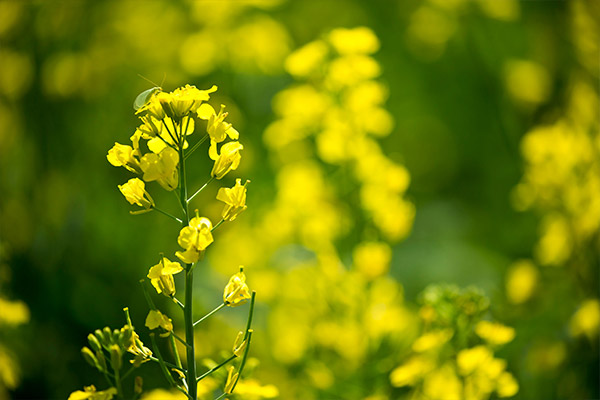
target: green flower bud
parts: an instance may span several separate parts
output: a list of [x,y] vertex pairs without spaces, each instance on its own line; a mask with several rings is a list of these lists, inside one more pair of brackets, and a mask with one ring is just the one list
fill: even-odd
[[94,332],[94,334],[103,347],[107,347],[108,345],[108,343],[106,341],[106,337],[105,339],[104,334],[100,329],[96,329]]
[[94,351],[98,351],[101,350],[101,345],[99,341],[95,335],[93,334],[89,334],[88,337],[88,341],[90,345],[90,346]]
[[103,330],[103,332],[105,340],[105,346],[107,347],[114,343],[112,336],[112,332],[110,328],[109,327],[105,327]]
[[99,369],[102,372],[107,371],[107,367],[106,362],[104,355],[102,351],[96,351],[95,354],[98,361]]
[[96,357],[91,350],[87,347],[83,347],[81,350],[82,355],[85,360],[89,364],[93,367],[100,370],[100,366]]
[[130,346],[133,333],[132,328],[127,325],[121,329],[121,330],[119,338],[119,343],[121,347],[125,349],[129,347]]
[[114,344],[115,345],[111,345],[110,349],[111,357],[111,365],[113,369],[113,370],[117,371],[121,369],[122,363],[122,355],[121,350],[118,345]]

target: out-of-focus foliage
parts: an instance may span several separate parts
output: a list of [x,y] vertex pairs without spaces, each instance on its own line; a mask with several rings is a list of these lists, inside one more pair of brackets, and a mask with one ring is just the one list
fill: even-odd
[[[134,285],[156,261],[155,251],[176,252],[181,248],[163,249],[164,236],[178,234],[162,215],[127,216],[116,182],[126,182],[127,174],[107,165],[105,155],[116,137],[130,137],[134,120],[130,107],[137,94],[155,85],[170,90],[189,81],[199,87],[220,86],[214,102],[227,104],[228,118],[244,136],[244,158],[237,173],[252,180],[247,211],[237,217],[235,226],[221,228],[198,284],[197,311],[213,309],[229,276],[243,264],[258,301],[248,377],[237,386],[241,398],[326,399],[383,399],[437,397],[442,386],[460,398],[490,398],[516,395],[522,398],[597,398],[598,390],[600,147],[598,92],[600,7],[596,1],[540,2],[480,0],[370,1],[351,0],[269,1],[25,2],[0,0],[0,241],[2,248],[0,321],[9,321],[17,303],[23,323],[30,309],[29,322],[0,329],[0,376],[1,398],[66,398],[72,390],[94,382],[94,372],[79,356],[87,334],[98,326],[122,326],[122,308],[145,309],[142,293]],[[212,320],[198,334],[197,354],[209,369],[222,348],[230,348],[243,315],[232,309],[225,318]],[[145,399],[167,398],[158,367],[144,374]],[[188,172],[192,183],[206,182],[211,165],[202,161]],[[207,398],[226,376],[225,370],[213,380],[204,380],[198,392]],[[146,312],[132,313],[133,326],[143,327]],[[160,203],[178,206],[175,198],[166,192]],[[201,205],[214,201],[200,194],[194,201]],[[220,216],[222,204],[206,212]],[[233,187],[237,174],[223,180]]]

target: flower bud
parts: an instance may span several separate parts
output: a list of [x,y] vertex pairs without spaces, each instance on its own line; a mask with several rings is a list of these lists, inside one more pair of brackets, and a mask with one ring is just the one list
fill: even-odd
[[96,351],[95,354],[96,358],[98,361],[99,368],[101,372],[103,372],[107,370],[106,360],[102,351]]
[[113,370],[117,371],[121,369],[122,363],[122,354],[120,349],[118,345],[115,344],[110,347],[111,359],[111,365],[113,369]]
[[87,347],[83,347],[81,350],[82,355],[86,362],[95,368],[101,370],[100,366],[97,359],[91,350]]
[[112,344],[114,343],[111,330],[109,327],[105,327],[103,330],[103,335],[105,339],[105,344],[107,347]]
[[100,351],[101,349],[101,345],[97,337],[90,333],[88,336],[88,341],[90,345],[91,348],[95,351]]

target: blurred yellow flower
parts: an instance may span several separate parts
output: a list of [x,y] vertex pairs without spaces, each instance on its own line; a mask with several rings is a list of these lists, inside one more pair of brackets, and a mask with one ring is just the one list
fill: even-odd
[[513,340],[515,336],[515,332],[514,328],[503,325],[499,323],[482,320],[483,321],[478,322],[475,328],[476,334],[487,342],[492,345],[502,345],[507,343]]
[[234,187],[230,188],[220,188],[217,194],[217,200],[223,201],[226,205],[222,212],[222,218],[226,221],[231,221],[235,220],[237,216],[247,208],[246,204],[246,185],[251,181],[246,180],[245,184],[241,186],[241,179],[237,178]]
[[145,325],[148,329],[153,330],[159,327],[163,328],[165,331],[170,332],[173,330],[172,320],[157,310],[150,310],[147,316],[145,321]]
[[285,68],[287,72],[296,77],[307,77],[322,68],[324,60],[328,53],[328,46],[322,41],[318,40],[309,43],[302,47],[296,50],[287,57],[285,61]]
[[217,156],[212,170],[210,175],[218,179],[222,179],[229,171],[237,169],[241,160],[240,152],[243,148],[243,145],[236,141],[226,143],[222,146],[220,154],[214,154]]
[[423,376],[435,368],[435,364],[430,360],[422,356],[414,356],[400,366],[396,368],[391,372],[390,377],[391,384],[396,387],[412,386],[422,379]]
[[343,55],[350,54],[371,54],[377,52],[379,49],[379,40],[372,30],[366,27],[358,27],[350,29],[342,28],[333,29],[328,36],[329,41],[339,54]]
[[451,363],[446,363],[433,371],[425,377],[423,385],[423,391],[425,398],[435,400],[462,400],[463,398],[462,384],[456,374],[455,368],[453,367]]
[[481,345],[475,347],[461,350],[457,355],[456,359],[459,372],[463,375],[468,375],[492,361],[493,357],[492,351],[486,346]]
[[353,259],[355,268],[368,279],[373,279],[383,275],[388,272],[392,256],[392,251],[389,245],[384,242],[363,242],[356,246],[353,252]]
[[571,335],[576,336],[586,336],[591,340],[598,336],[600,324],[600,303],[598,299],[590,299],[583,302],[572,317],[569,323],[569,327]]
[[510,95],[517,101],[527,104],[537,104],[546,100],[550,94],[551,88],[550,86],[551,82],[550,76],[546,69],[540,64],[533,61],[525,60],[511,60],[506,63],[504,68],[505,84]]
[[162,257],[159,263],[151,267],[147,276],[151,281],[151,283],[155,288],[158,294],[162,293],[167,296],[172,296],[176,293],[173,275],[184,270],[178,262],[172,262],[165,257]]
[[68,400],[111,400],[117,393],[117,389],[113,387],[103,391],[97,391],[94,385],[84,387],[84,391],[77,391],[70,394]]
[[413,344],[412,347],[413,351],[418,352],[426,352],[431,350],[435,350],[450,340],[455,333],[450,329],[442,329],[444,330],[433,331],[425,333],[418,338]]
[[30,317],[30,313],[28,308],[24,302],[18,300],[16,301],[11,301],[0,297],[0,325],[11,325],[16,326],[28,322]]
[[141,180],[137,178],[131,178],[127,183],[117,186],[126,199],[130,204],[136,204],[148,210],[154,207],[154,202],[150,195],[145,189],[145,183]]
[[232,276],[226,286],[224,290],[223,297],[223,302],[227,305],[231,307],[238,306],[244,304],[247,300],[251,298],[250,290],[246,283],[246,277],[243,271],[243,267],[240,267],[240,271]]
[[208,218],[196,216],[190,220],[189,225],[181,229],[178,239],[178,244],[187,250],[185,252],[177,251],[176,256],[188,265],[199,260],[201,252],[205,250],[214,240],[211,232],[212,228],[212,223]]
[[143,394],[140,400],[188,400],[188,397],[184,394],[178,391],[172,390],[174,391],[169,391],[162,389],[154,389],[150,391]]
[[519,390],[519,386],[516,380],[513,375],[508,372],[503,372],[498,378],[496,385],[496,391],[499,397],[504,398],[513,396],[517,394]]
[[279,396],[279,391],[276,386],[271,384],[265,385],[261,385],[260,382],[254,379],[247,379],[239,381],[235,389],[235,393],[245,399],[250,400],[271,399]]
[[521,304],[527,301],[533,294],[537,286],[539,278],[539,272],[531,260],[518,260],[509,267],[506,278],[506,294],[509,301],[513,304]]

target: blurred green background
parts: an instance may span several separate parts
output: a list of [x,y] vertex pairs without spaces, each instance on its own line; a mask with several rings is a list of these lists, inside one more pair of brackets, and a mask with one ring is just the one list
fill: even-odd
[[[241,167],[221,183],[232,187],[235,176],[250,180],[247,211],[220,232],[204,269],[198,272],[197,309],[211,310],[219,301],[223,285],[240,264],[246,265],[250,286],[257,290],[259,304],[252,355],[260,361],[253,373],[264,384],[275,384],[282,399],[392,399],[423,395],[412,385],[389,384],[389,372],[406,361],[412,342],[428,324],[419,321],[420,293],[432,283],[478,286],[490,301],[489,317],[515,328],[516,338],[498,352],[519,385],[518,399],[599,398],[598,388],[600,140],[598,125],[599,28],[600,1],[512,1],[508,0],[344,1],[7,1],[0,3],[0,399],[66,399],[71,392],[93,383],[102,388],[102,380],[79,355],[88,333],[97,328],[123,326],[122,307],[129,306],[136,327],[141,327],[148,308],[137,283],[155,263],[158,253],[173,254],[179,227],[158,213],[133,216],[117,188],[131,175],[108,164],[106,154],[115,142],[126,143],[138,124],[131,105],[137,94],[152,86],[141,75],[170,91],[187,83],[203,88],[218,85],[210,104],[224,103],[244,145]],[[410,175],[410,183],[396,193],[399,210],[365,206],[362,189],[379,183],[352,174],[362,155],[333,160],[321,144],[327,139],[285,138],[292,135],[276,124],[295,106],[306,111],[306,119],[333,111],[285,97],[285,91],[301,83],[337,93],[313,76],[298,76],[288,55],[310,42],[331,40],[332,29],[368,27],[378,39],[377,51],[369,55],[381,68],[372,78],[389,94],[380,107],[394,125],[372,136],[387,164]],[[363,301],[358,288],[372,288],[379,276],[330,275],[328,264],[347,271],[361,270],[357,247],[376,241],[392,248],[379,275],[392,277],[406,319],[397,328],[400,336],[385,347],[378,341],[369,342],[365,356],[350,355],[323,340],[290,328],[282,313],[293,308],[295,318],[307,324],[346,314],[337,308]],[[235,310],[206,326],[201,356],[218,358],[220,348],[228,349],[245,315]],[[205,182],[211,166],[209,158],[197,157],[190,168],[193,188]],[[343,300],[315,313],[315,294],[332,290],[328,285],[337,286]],[[167,386],[154,364],[143,372],[146,389]],[[205,213],[217,215],[221,206],[212,203],[219,184],[213,184],[214,192],[195,201]],[[167,209],[176,205],[174,197],[154,187],[153,197]],[[318,202],[294,199],[294,184],[297,192],[317,193]],[[314,293],[307,282],[321,274],[325,287]],[[362,317],[347,317],[356,330]],[[301,225],[314,214],[314,225]],[[386,171],[373,169],[372,178]]]

